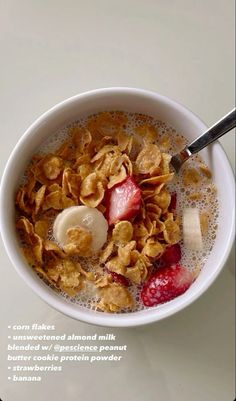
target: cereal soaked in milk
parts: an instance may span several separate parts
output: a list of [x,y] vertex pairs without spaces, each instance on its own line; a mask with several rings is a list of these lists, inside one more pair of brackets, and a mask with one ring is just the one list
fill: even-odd
[[[218,203],[216,189],[212,180],[210,172],[198,156],[188,161],[181,171],[167,187],[170,193],[176,193],[177,203],[176,213],[181,219],[183,210],[188,207],[200,209],[201,223],[204,241],[204,247],[202,251],[192,251],[185,249],[183,241],[180,242],[182,254],[181,265],[192,271],[200,270],[204,265],[207,258],[213,246],[216,237],[218,213]],[[144,115],[132,113],[123,113],[127,118],[127,123],[122,129],[127,134],[134,137],[135,146],[133,150],[134,156],[138,154],[142,148],[142,129],[138,135],[138,127],[145,125],[154,126],[158,134],[155,140],[153,137],[153,143],[156,143],[162,152],[172,155],[184,147],[187,143],[185,138],[173,128],[165,123]],[[88,117],[74,122],[49,137],[39,149],[39,154],[48,154],[54,151],[68,139],[68,129],[76,126],[83,127],[86,125],[90,117]],[[78,293],[75,297],[71,297],[62,291],[61,294],[70,302],[75,303],[82,307],[94,309],[97,301],[97,295],[96,288],[91,283],[87,282],[85,288]],[[94,256],[93,258],[74,257],[86,271],[93,271],[99,267],[104,268],[99,261],[98,257]],[[133,285],[129,287],[129,291],[133,296],[136,301],[133,311],[138,311],[146,308],[140,301],[140,290],[141,286]],[[52,228],[55,215],[52,214],[50,226],[48,234],[48,239],[55,241]],[[112,132],[108,132],[104,135],[112,135]],[[125,309],[120,312],[126,312]],[[180,222],[181,230],[182,226]]]

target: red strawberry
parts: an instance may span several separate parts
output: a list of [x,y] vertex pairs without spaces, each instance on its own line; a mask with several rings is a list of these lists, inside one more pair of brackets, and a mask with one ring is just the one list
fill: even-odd
[[127,277],[122,276],[122,275],[115,272],[109,272],[109,274],[111,274],[113,281],[126,287],[130,286],[129,285],[129,281],[125,278]]
[[171,201],[169,206],[169,210],[171,211],[175,211],[177,206],[177,196],[176,192],[175,192],[171,194]]
[[127,220],[135,216],[140,209],[141,201],[141,191],[135,182],[132,176],[128,176],[125,180],[117,184],[110,189],[106,190],[105,201],[107,210],[106,211],[106,217],[110,226],[120,220]]
[[167,302],[184,293],[190,286],[193,281],[193,274],[185,268],[177,264],[167,267],[165,267],[159,270],[149,278],[149,280],[145,283],[141,292],[141,298],[144,305],[149,307],[153,306]]
[[165,251],[161,257],[161,261],[164,262],[165,265],[169,265],[178,263],[180,261],[181,257],[181,248],[179,244],[178,243],[167,247],[165,250]]

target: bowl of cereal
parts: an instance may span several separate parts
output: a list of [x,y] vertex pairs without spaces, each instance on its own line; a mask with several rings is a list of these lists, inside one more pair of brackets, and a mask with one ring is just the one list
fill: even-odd
[[234,177],[226,155],[218,141],[187,162],[178,175],[170,166],[170,157],[206,130],[205,124],[185,107],[170,99],[153,92],[131,88],[106,88],[83,93],[63,101],[45,113],[32,124],[19,141],[9,159],[2,178],[0,197],[1,233],[5,247],[14,267],[27,284],[46,302],[59,311],[75,319],[96,325],[124,327],[142,325],[163,319],[181,310],[199,297],[213,282],[225,264],[234,239]]

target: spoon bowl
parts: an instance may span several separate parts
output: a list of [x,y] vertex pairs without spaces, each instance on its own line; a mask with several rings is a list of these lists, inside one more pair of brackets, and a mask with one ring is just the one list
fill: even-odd
[[2,178],[0,192],[0,226],[2,238],[7,252],[12,263],[18,273],[34,292],[46,302],[59,311],[73,318],[87,323],[111,327],[126,327],[142,325],[161,320],[178,312],[190,304],[206,291],[216,278],[224,266],[232,246],[234,238],[234,212],[235,208],[234,193],[234,177],[228,160],[221,146],[217,141],[209,147],[201,151],[201,157],[211,170],[213,174],[213,178],[218,190],[219,208],[218,229],[214,245],[199,276],[191,286],[187,292],[171,301],[161,305],[136,312],[113,314],[95,311],[69,302],[42,281],[28,265],[22,254],[15,229],[15,210],[14,201],[16,189],[28,163],[41,144],[52,134],[69,123],[100,111],[120,110],[145,114],[166,122],[183,134],[190,144],[201,132],[206,132],[207,127],[198,117],[186,108],[173,100],[150,91],[131,88],[104,88],[77,95],[60,103],[42,115],[29,127],[15,147],[9,159]]

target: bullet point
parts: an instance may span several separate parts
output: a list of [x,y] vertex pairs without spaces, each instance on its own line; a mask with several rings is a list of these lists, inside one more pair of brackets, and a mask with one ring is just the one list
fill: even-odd
[[10,368],[12,367],[8,367],[8,370],[12,369]]
[[8,336],[8,339],[11,339],[11,336]]
[[8,380],[11,380],[11,377],[8,377]]
[[8,329],[11,329],[11,326],[9,324]]

